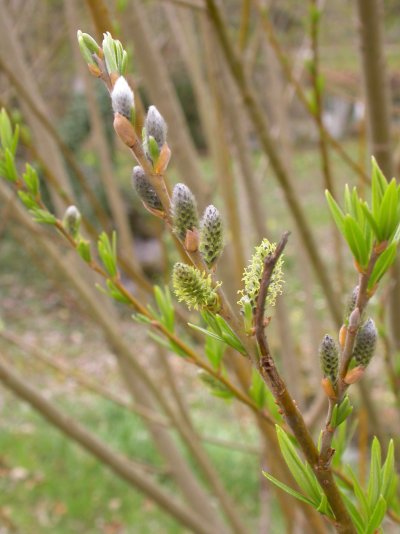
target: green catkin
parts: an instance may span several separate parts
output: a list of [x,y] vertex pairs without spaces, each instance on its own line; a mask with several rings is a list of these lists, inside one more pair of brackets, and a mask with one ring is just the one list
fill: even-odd
[[352,356],[358,366],[367,367],[373,356],[376,347],[377,337],[377,330],[374,322],[370,317],[359,329],[356,338]]
[[138,166],[134,166],[132,173],[132,181],[133,187],[141,200],[143,201],[145,205],[152,209],[162,211],[163,207],[161,202],[156,192],[150,183],[142,167]]
[[173,269],[172,276],[172,281],[175,294],[179,301],[183,301],[188,305],[189,309],[193,308],[195,309],[208,310],[214,313],[218,312],[220,308],[220,303],[218,295],[215,290],[221,284],[217,283],[214,287],[211,278],[211,276],[201,272],[196,268],[183,263],[176,263]]
[[219,211],[212,204],[205,209],[200,225],[200,240],[199,249],[204,261],[209,268],[213,266],[221,254],[223,247],[223,229],[222,222]]
[[189,188],[185,184],[179,183],[174,186],[171,202],[171,207],[174,231],[183,242],[185,240],[187,231],[198,227],[199,225],[196,200]]
[[[266,237],[257,248],[256,246],[255,252],[247,268],[245,269],[242,280],[244,281],[244,288],[238,292],[242,297],[238,302],[244,311],[246,302],[250,302],[254,314],[255,313],[262,275],[264,267],[264,261],[268,254],[273,254],[276,249],[276,243],[270,243]],[[283,260],[281,256],[277,262],[273,271],[266,299],[267,306],[274,306],[278,295],[282,293],[283,275]]]
[[335,385],[337,381],[338,369],[339,362],[338,351],[337,345],[332,337],[328,335],[325,335],[321,343],[319,350],[321,368],[323,373],[324,377],[329,378],[332,384]]

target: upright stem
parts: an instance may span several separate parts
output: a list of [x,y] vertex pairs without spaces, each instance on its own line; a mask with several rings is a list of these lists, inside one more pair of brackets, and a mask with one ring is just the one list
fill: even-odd
[[345,534],[357,534],[328,464],[321,465],[318,450],[300,412],[288,391],[285,384],[278,371],[270,351],[265,332],[264,316],[265,312],[265,302],[274,268],[287,243],[289,233],[285,233],[273,254],[266,257],[257,303],[255,318],[256,337],[260,352],[259,370],[261,375],[273,394],[297,440],[308,462],[324,492],[335,516],[335,525],[338,532]]

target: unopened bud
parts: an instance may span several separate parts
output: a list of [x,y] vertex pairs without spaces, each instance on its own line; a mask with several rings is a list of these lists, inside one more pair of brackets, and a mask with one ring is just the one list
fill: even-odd
[[331,336],[325,335],[319,349],[321,369],[325,378],[329,378],[333,385],[335,385],[337,381],[338,367],[339,362],[338,353],[338,349],[335,342]]
[[163,207],[161,202],[156,192],[150,183],[143,169],[139,166],[134,166],[132,173],[132,178],[133,186],[136,192],[145,205],[154,210],[162,211]]
[[198,250],[199,246],[199,233],[197,229],[192,230],[187,230],[187,231],[184,244],[185,245],[185,249],[189,252],[195,252]]
[[370,361],[373,356],[376,347],[377,337],[377,330],[374,322],[370,317],[360,328],[357,333],[354,347],[352,356],[358,365],[365,367],[369,364]]
[[131,148],[135,145],[136,140],[137,140],[135,131],[133,126],[131,122],[125,117],[119,113],[115,113],[113,125],[115,131],[121,140],[125,144]]
[[64,215],[63,221],[63,225],[65,229],[74,239],[78,236],[80,227],[81,219],[81,215],[79,211],[74,205],[68,207]]
[[186,237],[187,230],[192,230],[199,227],[196,199],[188,187],[185,184],[179,183],[174,186],[171,202],[171,206],[174,230],[181,240],[184,241]]
[[166,141],[167,133],[167,125],[164,119],[156,107],[152,105],[149,107],[147,115],[145,121],[145,125],[146,133],[148,137],[152,136],[155,140],[160,151]]
[[131,120],[132,115],[132,111],[134,107],[134,95],[129,85],[126,80],[123,76],[119,76],[114,86],[111,94],[112,106],[114,113],[118,113]]
[[213,266],[222,252],[223,246],[223,230],[221,217],[218,209],[211,205],[206,208],[200,224],[200,245],[199,249],[206,264],[209,268]]
[[357,366],[347,372],[344,378],[344,381],[348,386],[357,382],[361,379],[365,372],[366,368],[362,366]]
[[353,311],[355,308],[359,292],[359,285],[355,286],[348,300],[346,307],[345,316],[345,320],[348,321],[350,315]]
[[179,301],[183,301],[187,304],[189,308],[208,310],[214,313],[218,312],[220,308],[220,303],[218,295],[215,289],[221,284],[214,286],[210,276],[194,267],[183,263],[176,263],[173,269],[172,280],[175,293]]

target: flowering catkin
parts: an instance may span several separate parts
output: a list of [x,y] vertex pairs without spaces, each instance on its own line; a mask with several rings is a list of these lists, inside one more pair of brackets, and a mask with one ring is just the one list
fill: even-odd
[[219,211],[213,205],[209,205],[205,210],[200,225],[200,242],[199,249],[206,265],[210,268],[214,265],[221,253],[223,248],[223,231],[222,222]]
[[192,266],[182,263],[176,263],[173,269],[172,280],[174,291],[179,301],[183,301],[187,304],[189,308],[208,310],[215,313],[219,312],[220,306],[219,298],[215,290],[220,284],[213,286],[211,276],[203,272]]
[[[265,238],[258,247],[256,247],[255,252],[247,268],[246,267],[242,279],[244,282],[244,288],[238,292],[242,296],[238,303],[244,310],[246,302],[250,302],[254,314],[256,310],[257,300],[264,267],[264,261],[268,254],[273,254],[276,249],[276,243],[271,243]],[[283,275],[283,260],[281,255],[278,260],[273,271],[266,299],[267,305],[274,306],[278,295],[282,293]]]
[[184,241],[188,230],[192,230],[199,226],[196,201],[194,196],[188,187],[185,184],[179,183],[174,186],[171,202],[171,207],[174,230],[180,239]]
[[161,202],[156,192],[150,183],[142,167],[138,166],[134,166],[132,173],[132,180],[133,186],[136,192],[145,205],[152,209],[162,211],[163,207]]

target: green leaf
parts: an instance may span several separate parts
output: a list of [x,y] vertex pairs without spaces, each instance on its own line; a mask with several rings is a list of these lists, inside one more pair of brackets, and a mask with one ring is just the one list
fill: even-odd
[[341,494],[344,501],[347,509],[350,515],[352,520],[356,527],[358,533],[364,533],[365,529],[365,522],[354,504],[348,496],[343,492]]
[[33,217],[33,220],[38,223],[54,225],[57,221],[56,217],[54,215],[47,211],[42,209],[37,208],[33,208],[29,210],[29,211]]
[[397,243],[395,242],[389,245],[386,249],[379,257],[375,265],[368,283],[368,289],[372,289],[381,279],[395,261],[397,249]]
[[285,484],[281,482],[267,472],[263,471],[263,475],[271,482],[276,485],[276,486],[290,495],[303,502],[307,504],[308,504],[314,508],[316,508],[315,503],[310,499],[301,494],[295,490],[291,488]]
[[26,171],[23,175],[23,178],[25,182],[27,188],[31,194],[35,196],[39,194],[39,179],[36,171],[31,165],[27,164],[26,165]]
[[260,409],[263,409],[265,406],[267,398],[267,392],[265,384],[262,378],[257,370],[253,368],[252,375],[252,380],[251,385],[249,389],[249,394],[252,399]]
[[332,413],[331,424],[332,428],[336,428],[347,419],[352,412],[353,411],[353,407],[350,402],[349,398],[347,394],[340,404],[335,405]]
[[9,148],[5,148],[4,159],[4,163],[6,172],[6,176],[5,177],[8,181],[15,182],[18,180],[18,176],[17,169],[16,169],[14,156]]
[[372,212],[375,219],[379,218],[378,217],[380,207],[382,198],[388,186],[387,181],[381,170],[378,165],[374,157],[372,157],[372,176],[371,180],[372,200]]
[[226,399],[230,399],[234,397],[234,394],[221,382],[215,377],[201,370],[198,374],[199,378],[208,386],[212,394],[217,397]]
[[326,199],[332,215],[335,222],[340,232],[344,235],[344,214],[335,200],[331,194],[327,189],[325,192]]
[[206,356],[215,370],[219,370],[221,366],[221,362],[226,348],[226,344],[215,339],[207,335],[205,342],[205,352]]
[[397,227],[399,222],[397,214],[398,208],[398,196],[396,180],[393,178],[386,190],[382,199],[377,219],[382,242],[389,239],[392,235]]
[[204,334],[205,335],[225,343],[225,340],[219,335],[209,330],[203,328],[197,325],[191,324],[193,323],[188,323],[188,326]]
[[7,148],[11,149],[13,137],[12,128],[11,122],[7,113],[3,107],[0,113],[0,140],[1,146],[4,150]]
[[381,237],[377,221],[374,218],[366,202],[365,202],[361,205],[364,212],[364,214],[375,236],[378,241],[381,241]]
[[150,156],[153,162],[153,164],[156,164],[158,160],[160,152],[158,145],[154,137],[153,136],[149,136],[148,138],[147,145]]
[[85,262],[89,263],[91,260],[91,254],[90,245],[89,241],[86,240],[82,238],[80,238],[78,243],[77,246],[77,251],[80,256]]
[[220,327],[216,319],[215,315],[207,311],[203,311],[201,312],[200,312],[202,317],[205,322],[211,329],[214,332],[220,336],[222,336],[221,328]]
[[36,201],[32,196],[31,194],[21,190],[17,193],[22,202],[25,206],[27,208],[31,210],[36,208],[38,210],[38,206]]
[[109,295],[115,300],[126,304],[130,302],[129,298],[128,298],[122,293],[121,292],[110,279],[107,279],[106,284],[109,291]]
[[389,504],[392,497],[393,482],[397,477],[394,459],[394,443],[392,438],[389,443],[386,459],[382,467],[381,474],[381,494]]
[[216,315],[215,317],[219,327],[221,331],[221,335],[225,342],[243,355],[246,355],[246,350],[242,344],[240,340],[235,333],[224,319],[220,315]]
[[381,494],[378,499],[371,515],[368,522],[367,527],[364,534],[374,534],[381,524],[384,518],[386,511],[387,505],[385,500]]
[[276,425],[276,430],[280,449],[287,465],[297,483],[302,490],[309,496],[316,507],[320,504],[320,493],[315,491],[314,474],[310,475],[302,461],[299,457],[295,448],[287,435],[282,428]]
[[352,481],[354,493],[359,503],[363,517],[367,520],[369,513],[369,509],[367,499],[363,490],[359,482],[358,478],[349,466],[346,466],[347,471]]
[[98,252],[104,266],[108,273],[111,277],[115,277],[117,274],[117,268],[116,245],[116,233],[113,231],[111,243],[108,235],[103,231],[98,238]]
[[381,493],[381,449],[379,441],[375,436],[372,443],[371,452],[371,459],[369,479],[367,493],[367,497],[369,509],[372,510],[375,506]]
[[156,302],[159,309],[161,313],[161,321],[168,331],[173,332],[174,330],[175,315],[170,293],[167,287],[164,288],[164,292],[159,286],[154,286],[153,290]]
[[366,268],[368,264],[370,253],[369,249],[362,231],[357,223],[350,215],[346,215],[344,221],[344,235],[349,246],[352,252],[354,257],[361,267]]

